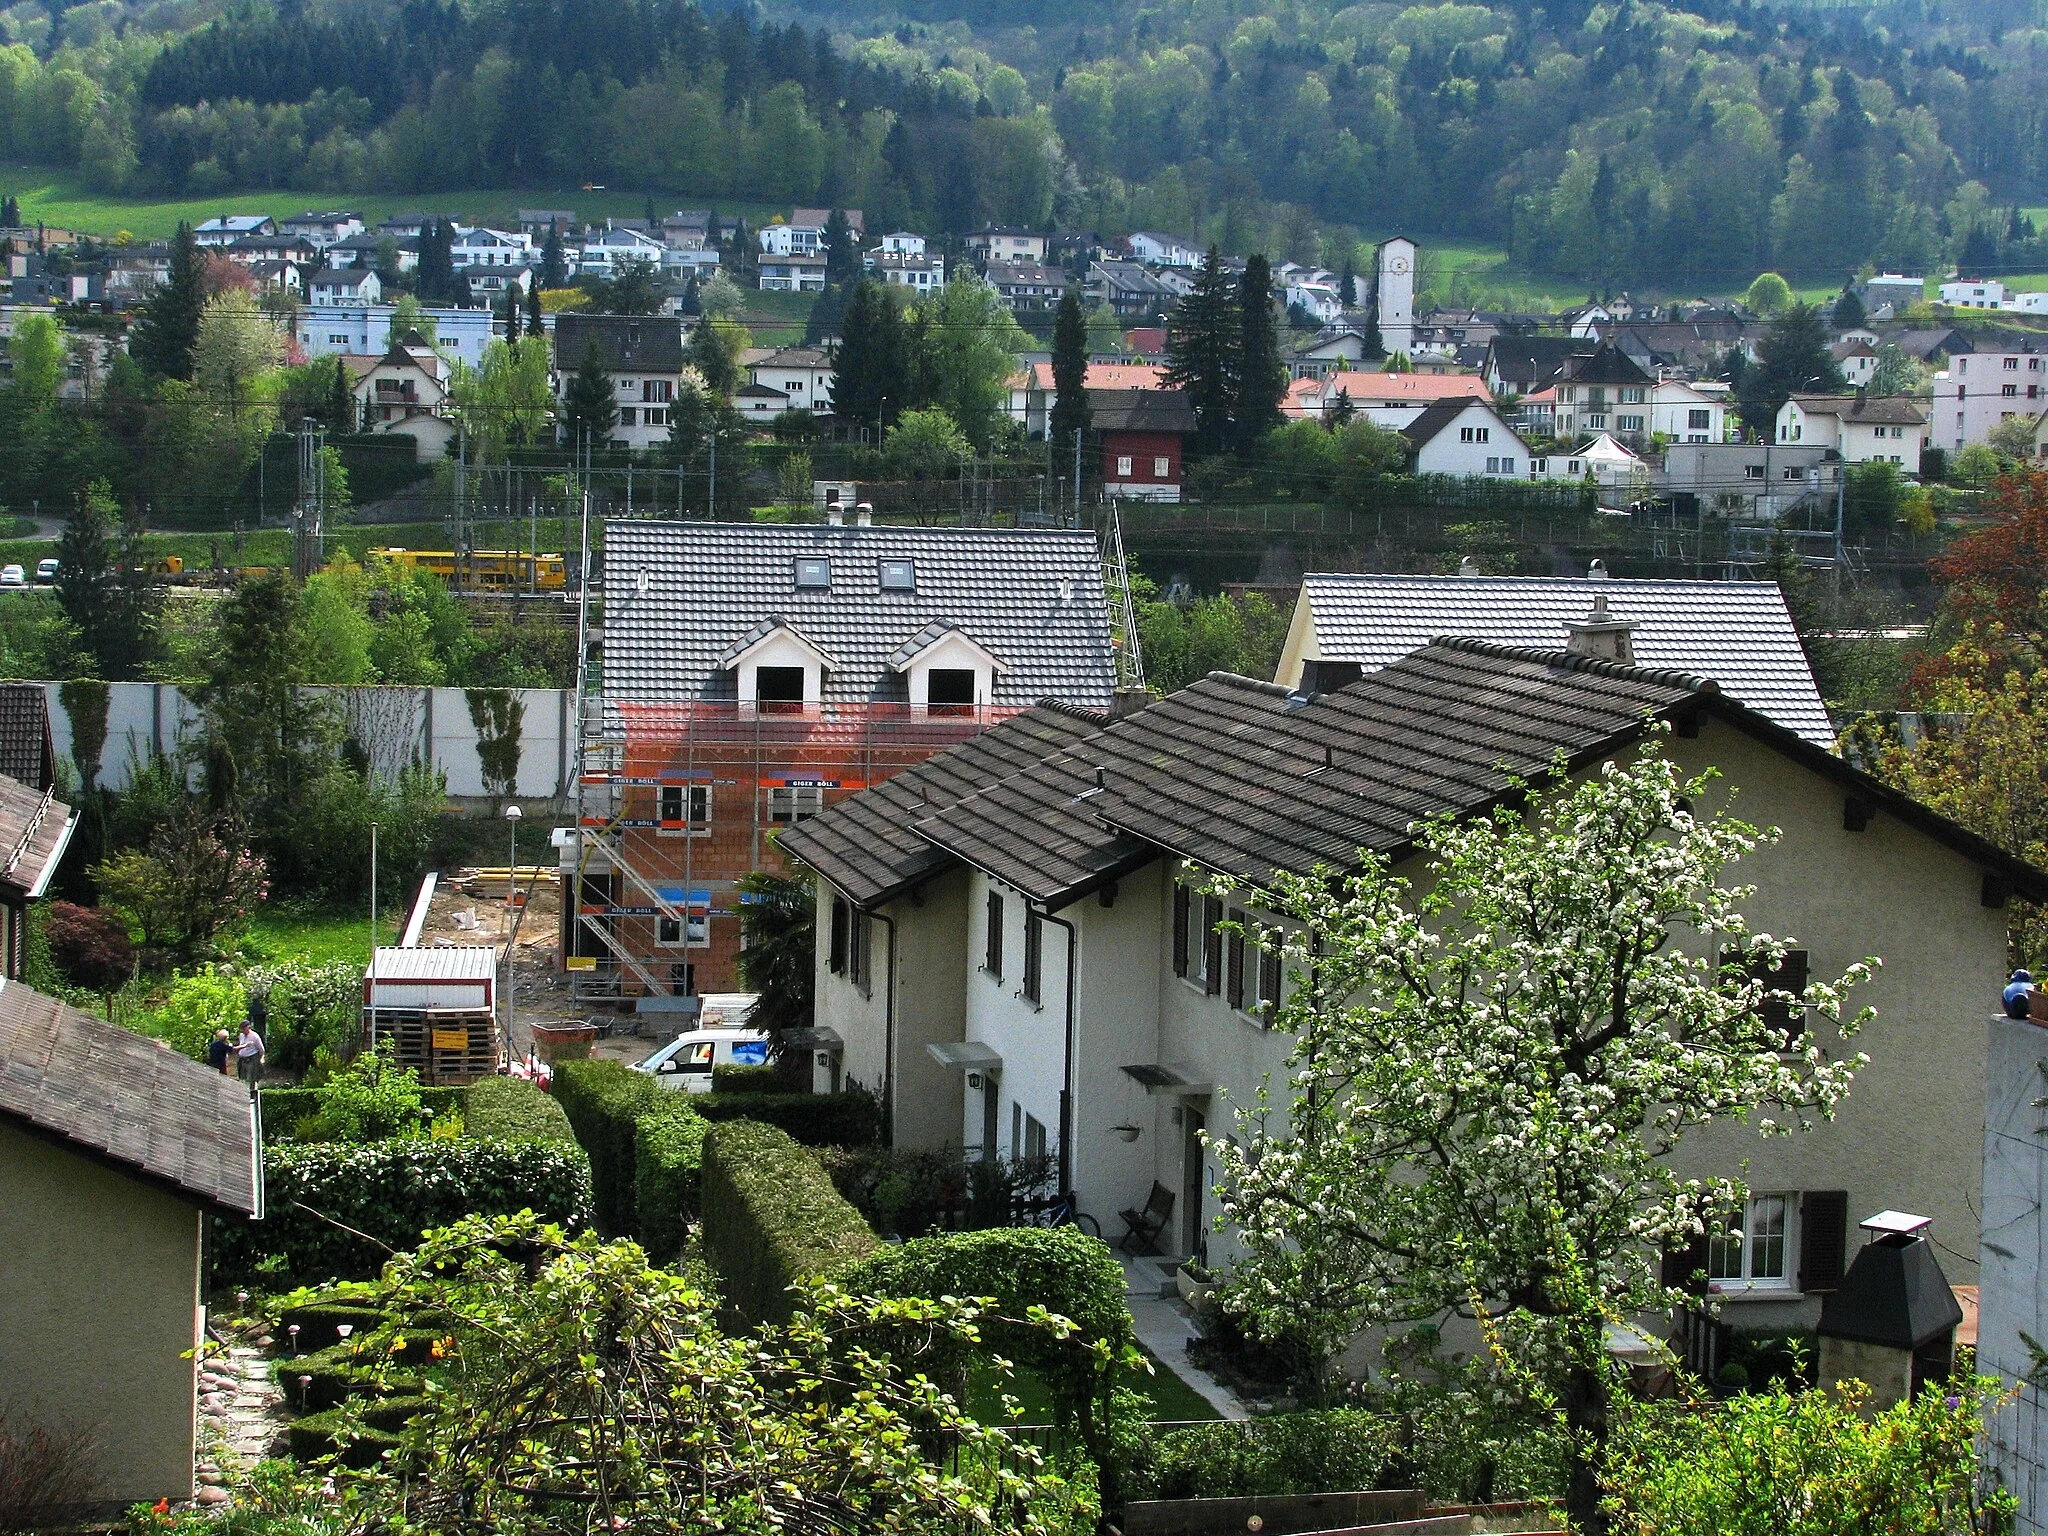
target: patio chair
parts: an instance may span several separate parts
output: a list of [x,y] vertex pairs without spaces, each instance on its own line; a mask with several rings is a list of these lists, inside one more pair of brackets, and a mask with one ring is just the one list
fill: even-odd
[[1172,1215],[1175,1202],[1175,1194],[1160,1183],[1155,1182],[1143,1210],[1126,1209],[1119,1213],[1127,1229],[1119,1245],[1122,1251],[1135,1257],[1141,1251],[1133,1247],[1134,1242],[1140,1244],[1143,1252],[1152,1252]]

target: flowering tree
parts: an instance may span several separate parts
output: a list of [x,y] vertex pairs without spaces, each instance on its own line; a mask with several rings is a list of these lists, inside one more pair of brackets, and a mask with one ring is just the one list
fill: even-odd
[[1682,1181],[1664,1161],[1690,1128],[1770,1106],[1758,1129],[1773,1135],[1831,1114],[1864,1057],[1835,1060],[1814,1032],[1787,1053],[1784,1027],[1762,1017],[1767,998],[1856,1029],[1865,1015],[1843,1018],[1844,994],[1875,961],[1794,995],[1769,985],[1791,941],[1750,931],[1738,908],[1750,889],[1719,884],[1724,867],[1774,836],[1724,816],[1695,815],[1714,774],[1688,779],[1656,750],[1573,783],[1560,765],[1528,808],[1418,829],[1429,876],[1413,884],[1370,856],[1356,875],[1276,876],[1268,907],[1289,925],[1283,945],[1296,981],[1273,1021],[1295,1037],[1284,1094],[1237,1106],[1237,1138],[1214,1138],[1223,1184],[1223,1222],[1243,1248],[1224,1300],[1267,1335],[1302,1334],[1326,1362],[1362,1330],[1478,1317],[1488,1338],[1493,1390],[1565,1428],[1574,1529],[1600,1531],[1599,1466],[1608,1431],[1609,1380],[1602,1326],[1673,1302],[1655,1266],[1659,1245],[1685,1246],[1742,1194],[1730,1181]]

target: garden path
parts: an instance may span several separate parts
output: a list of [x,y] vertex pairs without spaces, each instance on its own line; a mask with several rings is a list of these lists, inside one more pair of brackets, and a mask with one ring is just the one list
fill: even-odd
[[245,1469],[258,1459],[281,1453],[281,1442],[287,1418],[271,1362],[255,1335],[233,1335],[225,1354],[213,1343],[200,1368],[199,1425],[197,1460],[198,1503],[222,1503],[227,1499],[226,1470],[230,1465]]
[[1185,1382],[1226,1419],[1244,1419],[1251,1416],[1249,1408],[1228,1389],[1189,1359],[1186,1345],[1201,1333],[1177,1295],[1170,1299],[1161,1292],[1171,1284],[1171,1267],[1156,1259],[1120,1257],[1127,1281],[1127,1301],[1138,1341]]

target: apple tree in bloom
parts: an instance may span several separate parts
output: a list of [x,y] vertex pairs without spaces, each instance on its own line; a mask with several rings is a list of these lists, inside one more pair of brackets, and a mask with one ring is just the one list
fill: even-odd
[[[1291,981],[1270,1022],[1294,1038],[1286,1079],[1235,1105],[1236,1136],[1216,1138],[1224,1227],[1240,1247],[1223,1298],[1260,1333],[1306,1340],[1325,1368],[1359,1333],[1476,1318],[1486,1339],[1482,1370],[1497,1397],[1563,1428],[1574,1529],[1604,1530],[1598,1483],[1611,1387],[1602,1328],[1681,1300],[1659,1280],[1659,1251],[1726,1228],[1744,1193],[1735,1182],[1681,1180],[1667,1160],[1692,1128],[1736,1118],[1778,1136],[1831,1116],[1865,1057],[1831,1050],[1816,1021],[1850,1037],[1870,1012],[1845,1013],[1846,995],[1876,961],[1790,994],[1770,983],[1793,940],[1751,930],[1740,909],[1754,888],[1725,883],[1730,865],[1777,836],[1703,807],[1715,773],[1689,778],[1653,745],[1631,760],[1570,780],[1563,764],[1490,815],[1419,825],[1415,843],[1427,872],[1411,880],[1370,855],[1354,873],[1277,874],[1261,903],[1275,918]],[[1764,1007],[1773,999],[1807,1025],[1791,1044]]]

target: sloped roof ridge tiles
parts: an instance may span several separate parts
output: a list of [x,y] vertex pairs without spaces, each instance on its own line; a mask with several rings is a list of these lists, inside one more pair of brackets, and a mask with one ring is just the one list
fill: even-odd
[[1430,645],[1512,660],[1525,660],[1565,670],[1583,671],[1620,679],[1683,688],[1699,693],[1714,694],[1721,691],[1717,682],[1711,678],[1672,669],[1643,668],[1565,652],[1508,646],[1467,637],[1439,636],[1431,638]]

